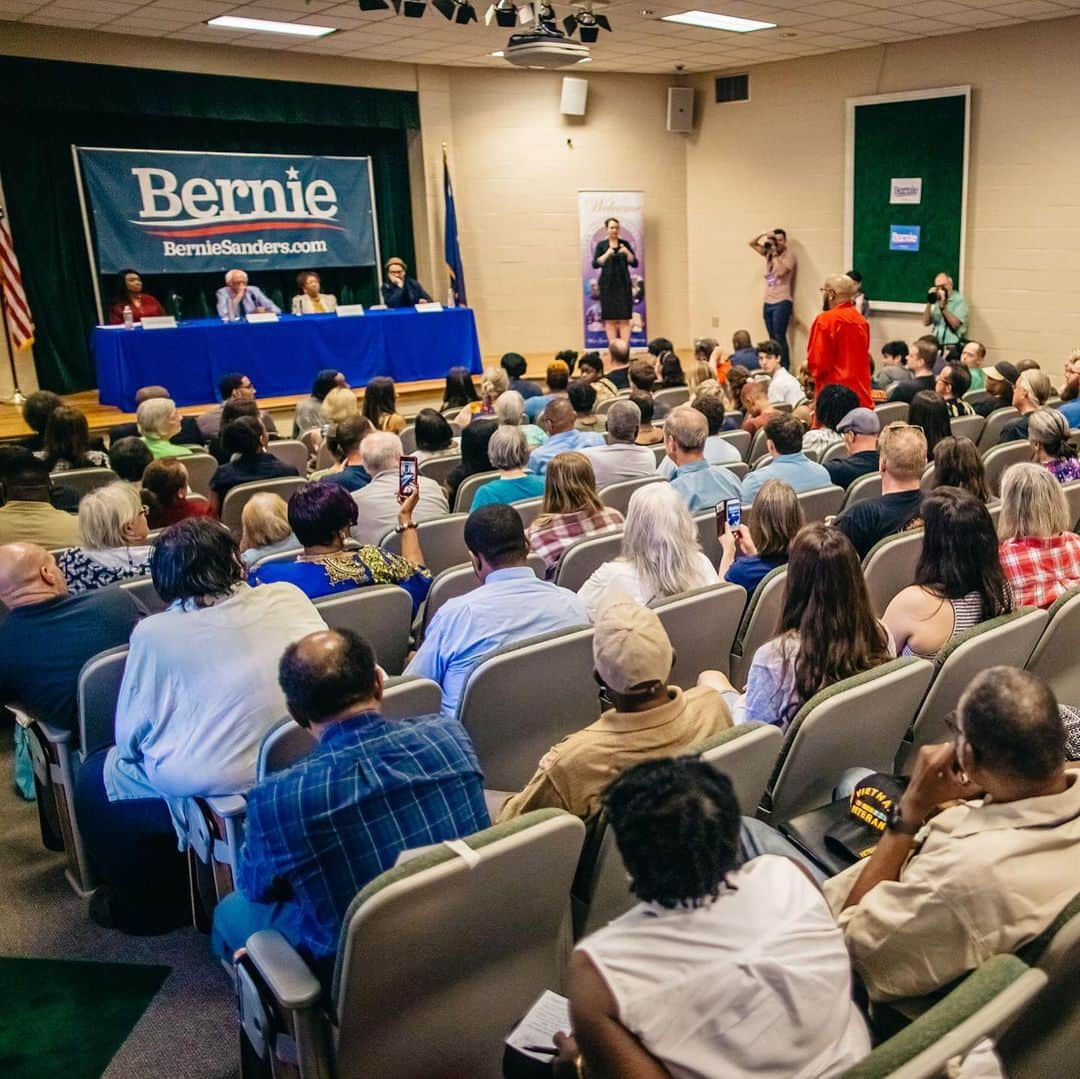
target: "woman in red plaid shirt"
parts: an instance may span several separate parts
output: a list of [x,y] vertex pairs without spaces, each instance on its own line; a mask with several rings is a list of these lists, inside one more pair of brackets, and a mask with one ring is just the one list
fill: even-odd
[[1080,537],[1072,531],[1073,522],[1061,486],[1050,471],[1038,464],[1018,463],[1009,467],[1004,474],[1001,493],[1002,509],[998,528],[1002,565],[1013,593],[1014,607],[1025,606],[1050,607],[1063,592],[1080,585]]
[[553,458],[546,471],[543,510],[526,531],[531,551],[544,558],[547,579],[553,578],[559,561],[566,548],[578,540],[623,524],[623,515],[616,510],[603,506],[597,491],[594,472],[590,461],[583,453],[571,451],[559,454]]

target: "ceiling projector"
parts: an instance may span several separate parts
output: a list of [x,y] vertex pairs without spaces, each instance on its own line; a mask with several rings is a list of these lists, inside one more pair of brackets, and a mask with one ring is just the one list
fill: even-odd
[[587,46],[566,37],[562,32],[545,27],[541,24],[535,29],[511,35],[504,51],[504,59],[513,65],[532,68],[555,69],[575,64],[591,55]]

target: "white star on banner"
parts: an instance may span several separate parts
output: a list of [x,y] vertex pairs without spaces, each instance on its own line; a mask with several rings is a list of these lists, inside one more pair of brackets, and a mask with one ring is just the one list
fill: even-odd
[[286,173],[288,180],[297,180],[299,176],[298,170],[294,167],[290,167]]

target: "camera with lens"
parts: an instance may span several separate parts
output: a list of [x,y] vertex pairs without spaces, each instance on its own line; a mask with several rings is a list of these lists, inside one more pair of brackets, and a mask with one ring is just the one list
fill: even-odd
[[940,300],[941,290],[937,287],[931,287],[927,292],[927,302],[931,304],[938,303]]
[[766,238],[763,244],[763,249],[766,255],[771,255],[775,253],[776,248],[775,239],[771,237]]

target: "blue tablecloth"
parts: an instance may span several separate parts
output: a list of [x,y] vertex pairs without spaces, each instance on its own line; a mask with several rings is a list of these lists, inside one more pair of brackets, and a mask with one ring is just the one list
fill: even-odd
[[315,375],[322,368],[338,368],[353,386],[362,386],[375,376],[390,376],[398,383],[444,377],[450,367],[459,365],[480,373],[480,353],[473,312],[466,308],[447,308],[437,312],[421,313],[411,309],[368,311],[361,318],[330,315],[283,316],[274,324],[224,323],[216,319],[187,320],[173,329],[153,330],[98,327],[93,331],[92,347],[97,369],[100,402],[134,411],[136,390],[144,385],[165,385],[179,406],[214,403],[220,376],[233,371],[248,375],[262,398],[308,393]]

